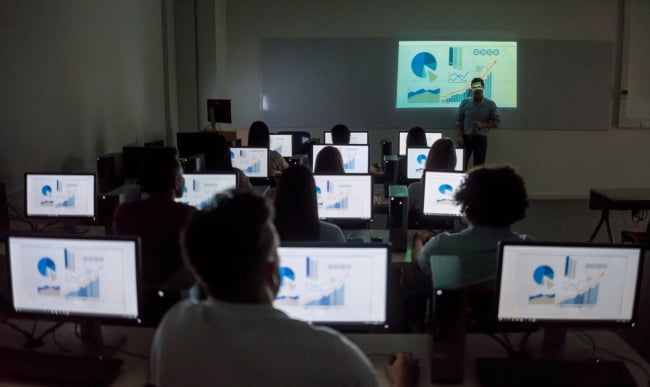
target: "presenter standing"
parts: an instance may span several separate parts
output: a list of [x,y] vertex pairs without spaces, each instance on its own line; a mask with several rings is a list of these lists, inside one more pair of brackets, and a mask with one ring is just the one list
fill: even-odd
[[471,96],[463,100],[459,107],[456,128],[458,131],[457,145],[465,147],[464,158],[464,164],[467,169],[469,166],[469,160],[473,153],[473,166],[481,165],[485,163],[487,147],[487,134],[490,128],[496,128],[500,121],[497,111],[497,107],[494,101],[484,97],[483,93],[484,87],[484,80],[478,77],[471,80]]

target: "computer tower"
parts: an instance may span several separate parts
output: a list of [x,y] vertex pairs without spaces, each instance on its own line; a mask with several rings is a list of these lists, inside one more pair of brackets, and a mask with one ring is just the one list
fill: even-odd
[[124,183],[123,162],[123,154],[119,152],[102,155],[97,157],[97,170],[98,192],[102,193],[104,192],[108,192],[120,186]]
[[408,215],[408,191],[406,186],[396,185],[389,186],[389,201],[387,225],[389,230],[389,236],[393,251],[405,251],[407,247]]
[[448,384],[461,383],[463,379],[465,358],[467,315],[466,311],[468,294],[466,289],[436,289],[435,282],[432,298],[432,331],[429,340],[429,361],[431,380],[431,384]]

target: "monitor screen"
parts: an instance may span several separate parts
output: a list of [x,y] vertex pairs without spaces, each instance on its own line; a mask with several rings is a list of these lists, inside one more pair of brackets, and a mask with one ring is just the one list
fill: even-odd
[[235,189],[237,186],[237,173],[184,173],[185,185],[183,191],[183,197],[175,199],[176,201],[196,207],[198,209],[202,209],[212,202],[215,195],[230,189]]
[[372,175],[314,175],[316,189],[319,218],[324,219],[360,219],[367,220],[372,218]]
[[231,154],[232,166],[241,170],[249,177],[258,178],[266,178],[270,175],[268,174],[269,162],[269,148],[245,147],[232,147],[230,153]]
[[642,249],[638,246],[622,245],[571,244],[566,243],[501,242],[499,246],[499,266],[497,280],[497,317],[499,321],[531,323],[540,322],[561,322],[570,323],[591,322],[632,324],[634,321],[640,283]]
[[10,236],[8,243],[10,277],[13,308],[18,314],[35,315],[48,317],[75,316],[82,317],[136,320],[140,315],[138,290],[140,255],[139,240],[135,238],[99,237],[39,236]]
[[345,173],[369,173],[369,150],[368,145],[330,145],[316,144],[312,146],[312,160],[315,167],[315,161],[319,152],[326,146],[331,146],[335,147],[340,151],[343,161],[343,165]]
[[96,183],[94,174],[51,174],[25,173],[25,200],[26,216],[31,217],[59,217],[82,218],[95,218]]
[[330,245],[306,244],[298,246],[283,246],[278,249],[280,264],[280,288],[273,305],[293,318],[319,324],[336,325],[385,325],[387,320],[387,279],[390,254],[387,246],[373,244],[345,245]]
[[[350,131],[350,145],[368,145],[368,131]],[[331,131],[324,131],[324,144],[333,144],[332,138]]]
[[412,180],[417,180],[421,179],[423,173],[425,168],[428,155],[429,151],[429,148],[407,148],[407,179]]
[[284,157],[289,157],[293,156],[292,143],[294,137],[290,134],[270,134],[269,137],[270,140],[269,145],[269,149],[277,152]]
[[[407,153],[406,149],[407,149],[406,141],[408,132],[404,131],[400,131],[399,134],[398,144],[399,144],[399,156],[405,156]],[[427,147],[431,147],[435,141],[442,138],[442,132],[426,132]]]
[[455,193],[465,179],[466,175],[461,172],[450,172],[426,171],[424,174],[424,188],[423,215],[430,215],[455,216],[461,216],[461,208],[456,202],[454,198]]
[[464,148],[460,147],[455,149],[456,155],[456,160],[455,171],[463,171],[465,170],[464,163]]
[[207,114],[209,122],[222,123],[231,123],[231,100],[227,99],[207,99]]

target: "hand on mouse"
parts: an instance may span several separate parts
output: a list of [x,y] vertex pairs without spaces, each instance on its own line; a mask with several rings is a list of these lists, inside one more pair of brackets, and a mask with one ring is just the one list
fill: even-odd
[[392,387],[410,387],[418,385],[419,369],[418,359],[413,357],[411,353],[397,352],[391,356],[389,363],[385,367],[385,371],[388,379]]

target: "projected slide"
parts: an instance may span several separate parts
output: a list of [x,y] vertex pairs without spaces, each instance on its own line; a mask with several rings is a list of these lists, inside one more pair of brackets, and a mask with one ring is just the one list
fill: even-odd
[[632,305],[636,280],[636,265],[638,265],[638,252],[626,256],[626,250],[587,248],[551,248],[543,249],[531,247],[514,247],[504,258],[504,269],[501,290],[501,300],[499,308],[499,315],[533,319],[596,319],[629,320],[632,316]]
[[292,134],[271,134],[269,137],[269,149],[277,152],[284,157],[290,157],[293,155],[292,144]]
[[425,168],[428,154],[430,148],[407,148],[407,178],[412,180],[421,178]]
[[357,176],[347,175],[315,175],[316,192],[319,216],[321,219],[338,218],[363,219],[370,219],[372,216],[372,179],[370,175],[361,175]]
[[249,177],[259,177],[264,178],[268,177],[268,149],[264,148],[245,148],[233,147],[231,150],[231,154],[232,166],[241,170]]
[[275,307],[284,311],[294,318],[314,322],[353,322],[384,323],[386,318],[386,250],[381,248],[299,248],[279,247],[281,286],[274,302]]
[[132,242],[124,241],[112,241],[109,245],[103,242],[78,240],[73,241],[41,238],[12,238],[11,245],[12,286],[15,308],[20,311],[48,312],[55,311],[93,315],[137,316],[136,263],[135,249]]
[[[398,138],[399,146],[399,155],[403,156],[406,155],[406,151],[407,147],[406,142],[408,132],[399,132],[399,140]],[[433,143],[442,137],[442,132],[426,132],[425,135],[426,135],[427,147],[432,147]]]
[[95,192],[94,186],[95,184],[94,175],[42,175],[28,174],[26,178],[27,215],[32,216],[73,216],[90,217],[94,216]]
[[425,171],[423,213],[426,215],[436,215],[461,216],[461,208],[455,201],[454,194],[463,182],[466,174],[454,172],[437,172]]
[[212,202],[215,195],[230,189],[235,189],[237,184],[236,174],[184,174],[185,184],[183,191],[183,197],[175,199],[176,201],[193,206],[199,209],[202,209]]
[[398,51],[398,63],[396,108],[457,108],[461,101],[469,96],[471,78],[481,77],[485,84],[484,96],[495,101],[498,107],[517,107],[517,42],[427,41],[400,41]]

